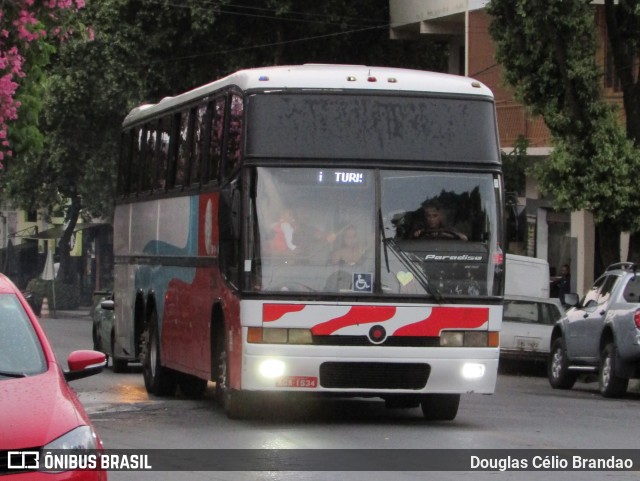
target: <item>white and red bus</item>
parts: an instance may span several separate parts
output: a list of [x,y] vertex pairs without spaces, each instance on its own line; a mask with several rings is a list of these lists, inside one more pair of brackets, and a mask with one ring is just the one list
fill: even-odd
[[[503,295],[502,213],[503,185],[493,95],[484,85],[470,78],[402,69],[358,66],[305,65],[244,70],[183,94],[133,109],[124,121],[114,226],[115,286],[114,358],[119,362],[142,360],[146,389],[155,395],[172,394],[178,386],[186,396],[201,396],[210,380],[216,382],[216,396],[230,417],[247,415],[247,398],[270,392],[284,392],[379,397],[394,407],[420,406],[427,419],[454,419],[462,393],[493,393],[496,384]],[[440,218],[435,228],[429,217]]]

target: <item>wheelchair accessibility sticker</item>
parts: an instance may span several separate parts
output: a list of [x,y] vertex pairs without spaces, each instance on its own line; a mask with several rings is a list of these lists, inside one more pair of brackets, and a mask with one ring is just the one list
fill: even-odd
[[354,273],[352,281],[353,291],[356,292],[366,292],[368,293],[373,292],[372,275],[371,273]]

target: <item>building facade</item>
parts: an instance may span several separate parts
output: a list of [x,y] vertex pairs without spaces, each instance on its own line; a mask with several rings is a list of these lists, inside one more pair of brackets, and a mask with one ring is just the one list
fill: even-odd
[[[0,201],[0,271],[8,276],[20,289],[25,289],[30,280],[41,277],[49,249],[56,255],[59,242],[65,227],[63,217],[50,216],[44,211],[28,212],[13,205],[9,200]],[[74,231],[71,242],[71,268],[75,281],[85,298],[89,301],[94,290],[110,289],[112,281],[112,231],[111,226],[100,221],[84,222],[80,219]]]

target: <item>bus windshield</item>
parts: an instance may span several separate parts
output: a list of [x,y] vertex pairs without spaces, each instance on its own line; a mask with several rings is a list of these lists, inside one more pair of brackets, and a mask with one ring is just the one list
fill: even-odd
[[426,296],[436,299],[484,295],[491,296],[500,288],[493,283],[495,270],[502,268],[498,255],[499,228],[496,196],[498,181],[491,173],[459,173],[426,171],[361,169],[256,167],[253,173],[249,231],[245,272],[249,274],[248,289],[253,291],[361,295]]

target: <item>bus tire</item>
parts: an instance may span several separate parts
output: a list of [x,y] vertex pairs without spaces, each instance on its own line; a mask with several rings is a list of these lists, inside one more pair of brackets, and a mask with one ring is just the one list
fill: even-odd
[[174,373],[169,369],[161,365],[161,354],[157,314],[154,310],[148,323],[146,331],[144,335],[142,364],[143,366],[143,376],[146,390],[150,393],[159,396],[170,395],[174,394],[176,386],[176,381]]
[[228,360],[227,341],[223,326],[222,323],[216,331],[215,348],[217,358],[215,397],[216,401],[224,410],[227,417],[231,419],[241,419],[246,417],[247,413],[247,407],[244,393],[230,388],[228,384]]
[[457,415],[460,401],[460,394],[427,394],[422,396],[421,407],[424,418],[428,420],[447,421],[454,420]]
[[247,418],[249,410],[247,403],[246,393],[231,389],[227,389],[224,395],[224,409],[226,416],[230,419],[238,420]]

